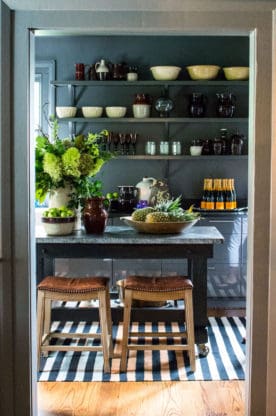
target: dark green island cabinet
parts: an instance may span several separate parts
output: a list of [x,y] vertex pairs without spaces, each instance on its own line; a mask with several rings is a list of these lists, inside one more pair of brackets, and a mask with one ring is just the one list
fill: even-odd
[[[119,155],[104,166],[97,178],[103,182],[104,192],[116,192],[119,185],[136,185],[145,176],[167,180],[171,194],[176,197],[181,194],[183,201],[200,200],[204,178],[234,178],[238,198],[246,206],[248,186],[248,152],[250,148],[248,141],[248,101],[249,81],[226,81],[221,69],[216,80],[202,81],[191,81],[185,66],[201,64],[214,64],[222,67],[249,66],[249,40],[247,36],[237,36],[147,35],[125,35],[49,36],[35,37],[37,75],[44,93],[42,100],[43,114],[50,100],[50,108],[57,106],[77,106],[78,110],[75,118],[59,120],[61,137],[79,133],[96,132],[106,129],[116,133],[138,133],[135,153],[121,154],[123,149],[119,146]],[[246,213],[205,214],[199,225],[211,222],[225,235],[225,244],[215,250],[215,257],[208,262],[208,297],[225,303],[230,299],[233,306],[236,299],[244,302],[246,281]],[[110,275],[113,288],[117,280],[133,272],[144,274],[164,275],[170,273],[187,273],[187,264],[180,261],[154,260],[140,261],[138,252],[136,260],[86,260],[60,259],[56,261],[56,271],[64,275],[87,275],[91,269]],[[75,64],[82,62],[90,67],[101,59],[114,63],[124,63],[138,68],[138,81],[119,81],[75,80]],[[189,147],[194,139],[213,140],[218,137],[222,128],[227,129],[229,137],[237,132],[245,136],[242,155],[206,156],[190,156]],[[127,106],[126,116],[120,119],[108,118],[104,115],[98,119],[84,118],[81,111],[81,106]],[[175,65],[183,68],[176,81],[154,81],[149,67],[157,65]],[[132,111],[135,95],[142,93],[150,95],[152,102],[151,116],[146,119],[134,119]],[[217,94],[232,93],[235,97],[235,111],[233,117],[227,118],[218,117],[216,110]],[[189,101],[192,93],[202,93],[206,98],[206,116],[199,118],[189,116]],[[160,117],[153,105],[157,99],[164,96],[172,98],[174,107],[168,117]],[[181,155],[159,155],[159,143],[164,140],[181,142]],[[145,156],[145,145],[148,140],[156,142],[157,154],[153,156]],[[40,69],[48,63],[52,68],[52,77],[39,77]],[[110,222],[122,224],[117,217]]]

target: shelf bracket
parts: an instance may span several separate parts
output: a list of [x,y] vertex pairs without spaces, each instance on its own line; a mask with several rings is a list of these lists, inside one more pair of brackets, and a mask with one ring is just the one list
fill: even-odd
[[76,123],[71,121],[68,122],[69,130],[69,134],[72,139],[75,136],[76,132]]
[[68,94],[69,98],[70,106],[75,106],[75,89],[74,85],[70,84],[68,84]]
[[169,126],[170,126],[169,122],[166,121],[165,124],[165,128],[166,140],[169,139],[169,130],[170,132]]

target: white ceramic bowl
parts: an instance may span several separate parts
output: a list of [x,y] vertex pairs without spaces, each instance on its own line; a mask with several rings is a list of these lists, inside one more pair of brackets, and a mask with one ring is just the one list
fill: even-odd
[[224,67],[223,69],[225,77],[228,80],[247,80],[249,77],[249,67]]
[[193,156],[200,156],[202,154],[202,150],[203,146],[190,146],[190,154]]
[[186,68],[189,74],[189,75],[192,80],[208,80],[215,79],[217,76],[220,69],[220,67],[216,65],[195,65],[191,66],[187,66]]
[[151,105],[147,104],[133,104],[132,109],[133,107],[133,114],[134,118],[145,118],[150,117],[150,113]]
[[116,106],[108,106],[110,107],[105,107],[105,109],[107,117],[112,118],[121,118],[125,116],[126,114],[127,109],[126,107]]
[[72,233],[74,228],[75,221],[75,217],[42,217],[41,220],[43,224],[45,231],[47,235],[68,235]]
[[59,118],[62,118],[75,117],[75,116],[77,112],[77,107],[68,106],[64,106],[62,107],[58,106],[57,108],[56,106],[56,113]]
[[82,113],[85,118],[94,118],[101,117],[103,112],[103,107],[91,106],[86,106],[81,108],[82,109]]
[[181,67],[173,66],[155,66],[150,68],[151,71],[154,79],[157,80],[176,80],[181,70]]

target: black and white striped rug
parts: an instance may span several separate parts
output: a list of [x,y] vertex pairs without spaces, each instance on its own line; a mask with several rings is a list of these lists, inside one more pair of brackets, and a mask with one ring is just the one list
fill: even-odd
[[[199,357],[197,347],[196,373],[191,373],[189,365],[189,360],[185,352],[177,351],[129,351],[127,373],[119,373],[120,358],[112,358],[111,374],[103,373],[102,352],[51,352],[47,358],[42,357],[38,381],[162,381],[169,380],[173,381],[184,380],[242,380],[245,376],[245,345],[241,342],[245,334],[245,319],[236,317],[226,318],[214,318],[210,317],[207,329],[209,338],[208,347],[210,351],[206,357]],[[98,322],[81,322],[77,324],[70,322],[53,322],[52,330],[74,332],[88,332],[93,329],[98,329]],[[113,327],[114,345],[114,354],[119,357],[122,337],[122,324]],[[134,322],[131,327],[133,331],[157,330],[157,325],[148,322],[139,324]],[[174,330],[178,327],[178,323],[166,324],[159,321],[158,330]],[[85,340],[59,340],[55,339],[51,342],[69,344],[73,342],[80,344]],[[139,338],[138,343],[146,343],[145,338]],[[97,344],[99,340],[91,341]],[[174,342],[169,340],[167,342]]]

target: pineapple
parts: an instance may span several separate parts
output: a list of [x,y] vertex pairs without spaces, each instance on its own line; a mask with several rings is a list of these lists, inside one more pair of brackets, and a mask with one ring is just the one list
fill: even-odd
[[147,214],[145,222],[148,223],[165,222],[170,222],[170,218],[168,213],[166,212],[154,211],[156,212],[149,213]]
[[175,199],[165,200],[164,200],[157,204],[154,207],[156,211],[165,212],[183,212],[183,210],[181,207],[181,196],[180,196]]
[[146,219],[147,214],[148,214],[154,211],[154,208],[152,207],[144,207],[146,208],[142,208],[135,210],[132,214],[132,220],[137,221],[143,221],[143,223]]

